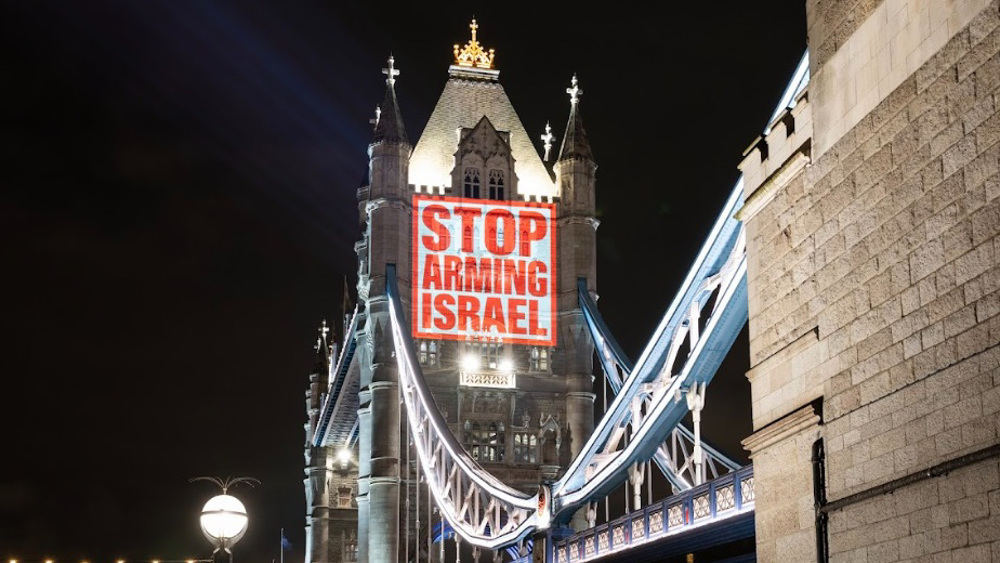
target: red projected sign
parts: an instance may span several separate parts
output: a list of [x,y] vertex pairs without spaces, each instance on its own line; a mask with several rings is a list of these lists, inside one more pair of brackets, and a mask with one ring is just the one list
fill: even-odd
[[484,339],[515,343],[554,346],[556,342],[555,325],[556,250],[555,205],[548,204],[461,199],[415,195],[413,201],[413,259],[413,333],[416,338]]

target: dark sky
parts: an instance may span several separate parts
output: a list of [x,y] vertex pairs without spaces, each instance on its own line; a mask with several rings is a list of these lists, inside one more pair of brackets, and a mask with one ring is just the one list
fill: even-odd
[[[318,323],[338,318],[343,277],[354,283],[353,243],[359,238],[355,193],[366,169],[373,112],[386,87],[380,70],[391,52],[401,72],[395,87],[411,140],[415,141],[446,81],[453,43],[466,43],[470,18],[478,18],[480,42],[495,49],[501,81],[535,143],[547,120],[561,136],[569,110],[565,89],[575,72],[584,92],[581,109],[598,169],[600,308],[627,352],[637,358],[737,177],[741,151],[760,133],[805,47],[804,1],[666,3],[654,11],[632,3],[527,4],[408,3],[409,8],[319,0],[215,3],[205,0],[14,0],[0,6],[0,150],[3,166],[0,200],[0,261],[4,274],[0,408],[0,557],[65,561],[168,560],[208,555],[196,521],[202,503],[215,492],[208,483],[188,484],[190,476],[250,475],[263,481],[257,489],[236,489],[251,513],[251,529],[235,551],[241,563],[266,563],[277,556],[281,527],[294,545],[289,561],[302,558],[304,511],[302,486],[303,398]],[[745,336],[709,389],[705,434],[736,457],[750,427]]]

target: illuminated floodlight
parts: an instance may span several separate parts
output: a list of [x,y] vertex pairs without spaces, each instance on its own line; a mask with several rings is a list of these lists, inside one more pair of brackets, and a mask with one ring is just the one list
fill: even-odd
[[477,371],[480,367],[480,359],[478,355],[468,354],[463,357],[462,362],[462,366],[463,370],[468,371]]
[[348,448],[344,448],[338,451],[338,459],[340,463],[342,468],[346,468],[350,460],[351,456],[351,450],[347,449]]

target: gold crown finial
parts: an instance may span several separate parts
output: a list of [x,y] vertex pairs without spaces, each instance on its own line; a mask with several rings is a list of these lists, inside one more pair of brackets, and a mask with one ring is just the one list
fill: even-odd
[[474,17],[470,23],[471,35],[471,40],[462,48],[457,44],[454,45],[455,64],[459,66],[468,67],[474,67],[484,69],[492,69],[494,57],[494,49],[484,50],[477,40],[477,29],[479,27]]

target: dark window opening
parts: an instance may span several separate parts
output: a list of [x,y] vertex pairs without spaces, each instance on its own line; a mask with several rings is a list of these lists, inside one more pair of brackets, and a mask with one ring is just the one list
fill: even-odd
[[474,168],[466,168],[464,177],[463,188],[464,197],[477,199],[480,198],[480,174],[478,169]]
[[504,181],[503,172],[500,170],[490,170],[489,181],[488,179],[489,191],[489,199],[496,200],[505,200],[504,187]]

